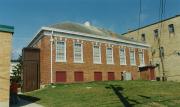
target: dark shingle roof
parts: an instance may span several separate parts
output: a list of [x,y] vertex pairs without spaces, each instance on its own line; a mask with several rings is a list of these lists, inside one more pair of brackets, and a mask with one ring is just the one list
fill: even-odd
[[124,37],[120,34],[118,34],[109,30],[108,30],[101,28],[96,27],[91,25],[89,26],[87,26],[83,24],[74,23],[70,22],[66,22],[62,23],[56,24],[49,26],[47,26],[53,28],[66,30],[71,31],[83,33],[89,34],[102,36],[106,37],[110,37],[126,40],[135,42],[144,43],[142,42],[137,41],[127,38],[128,37]]

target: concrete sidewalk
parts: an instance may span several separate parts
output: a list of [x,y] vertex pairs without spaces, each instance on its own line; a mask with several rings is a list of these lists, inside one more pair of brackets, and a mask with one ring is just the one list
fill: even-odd
[[20,99],[19,103],[15,105],[10,105],[10,107],[44,107],[44,106],[37,104],[34,102],[27,101],[22,99]]

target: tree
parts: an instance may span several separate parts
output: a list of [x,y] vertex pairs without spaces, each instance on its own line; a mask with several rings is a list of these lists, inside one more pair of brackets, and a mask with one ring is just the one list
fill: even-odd
[[11,75],[12,73],[12,79],[14,79],[18,82],[22,81],[21,80],[22,64],[22,57],[20,54],[18,60],[17,58],[18,64],[14,66],[13,65],[13,69]]

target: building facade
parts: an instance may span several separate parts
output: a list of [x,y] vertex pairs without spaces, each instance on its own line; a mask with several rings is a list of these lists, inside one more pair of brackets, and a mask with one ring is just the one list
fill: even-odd
[[179,49],[180,43],[180,15],[178,15],[164,20],[160,22],[158,22],[145,26],[141,28],[136,29],[123,34],[122,35],[129,38],[147,43],[151,45],[151,47],[149,50],[149,57],[152,64],[156,66],[156,73],[157,77],[163,77],[163,72],[168,81],[180,81],[180,77],[179,79],[180,73],[180,65],[179,67],[180,61],[180,47]]
[[[122,74],[126,72],[129,73],[129,79],[135,80],[140,78],[139,70],[138,66],[145,66],[149,64],[148,51],[149,45],[141,42],[137,42],[133,40],[128,39],[121,36],[112,32],[89,25],[85,25],[73,23],[62,23],[64,24],[59,24],[47,27],[42,27],[35,37],[29,44],[27,48],[36,48],[40,50],[40,83],[43,84],[63,82],[71,83],[72,82],[85,82],[94,81],[117,80],[122,80]],[[28,56],[27,54],[23,56]]]
[[0,106],[3,107],[8,107],[9,105],[9,94],[10,78],[10,63],[11,57],[12,41],[12,35],[14,31],[14,27],[10,26],[2,25],[0,25],[0,47],[1,45],[0,50],[0,60],[1,58],[0,63]]

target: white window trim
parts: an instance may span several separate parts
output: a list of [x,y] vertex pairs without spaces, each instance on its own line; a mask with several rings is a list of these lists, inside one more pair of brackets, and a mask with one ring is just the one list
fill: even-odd
[[[64,60],[59,59],[59,61],[56,57],[56,62],[67,62],[66,57],[66,39],[65,41],[61,40],[60,41],[56,41],[56,51],[57,51],[57,42],[64,42]],[[57,56],[57,52],[56,52],[56,56]]]
[[[84,63],[83,60],[83,43],[75,41],[74,40],[73,47],[73,51],[74,55],[73,53],[74,57],[73,55],[74,60],[74,63]],[[75,47],[74,49],[76,43],[81,44],[81,60],[80,61],[76,61],[75,58],[75,50],[74,52]]]
[[[135,49],[133,49],[134,51],[134,60],[135,64],[131,64],[131,58],[128,59],[130,59],[130,65],[135,66],[136,66],[136,56],[135,52],[136,54]],[[129,57],[130,57],[131,49],[130,47],[129,50]]]
[[[106,47],[106,63],[109,64],[114,64],[114,60],[113,51],[113,47]],[[111,63],[107,62],[107,49],[110,48],[112,49],[112,62]]]
[[[101,45],[93,45],[93,63],[96,64],[102,64],[101,55]],[[100,59],[100,61],[99,62],[95,62],[94,59],[94,46],[99,46]]]
[[[144,50],[142,50],[143,58],[142,56],[143,60],[143,61],[142,65],[140,61],[140,66],[144,66],[145,65],[144,54]],[[138,51],[138,55],[139,57],[139,53]],[[139,60],[140,60],[140,59],[139,58]]]
[[[120,60],[120,65],[127,65],[126,56],[126,48],[122,48],[124,49],[124,59],[125,57],[124,62],[126,63],[122,64]],[[121,52],[120,48],[121,49],[120,47],[119,50],[119,57],[121,53]]]

